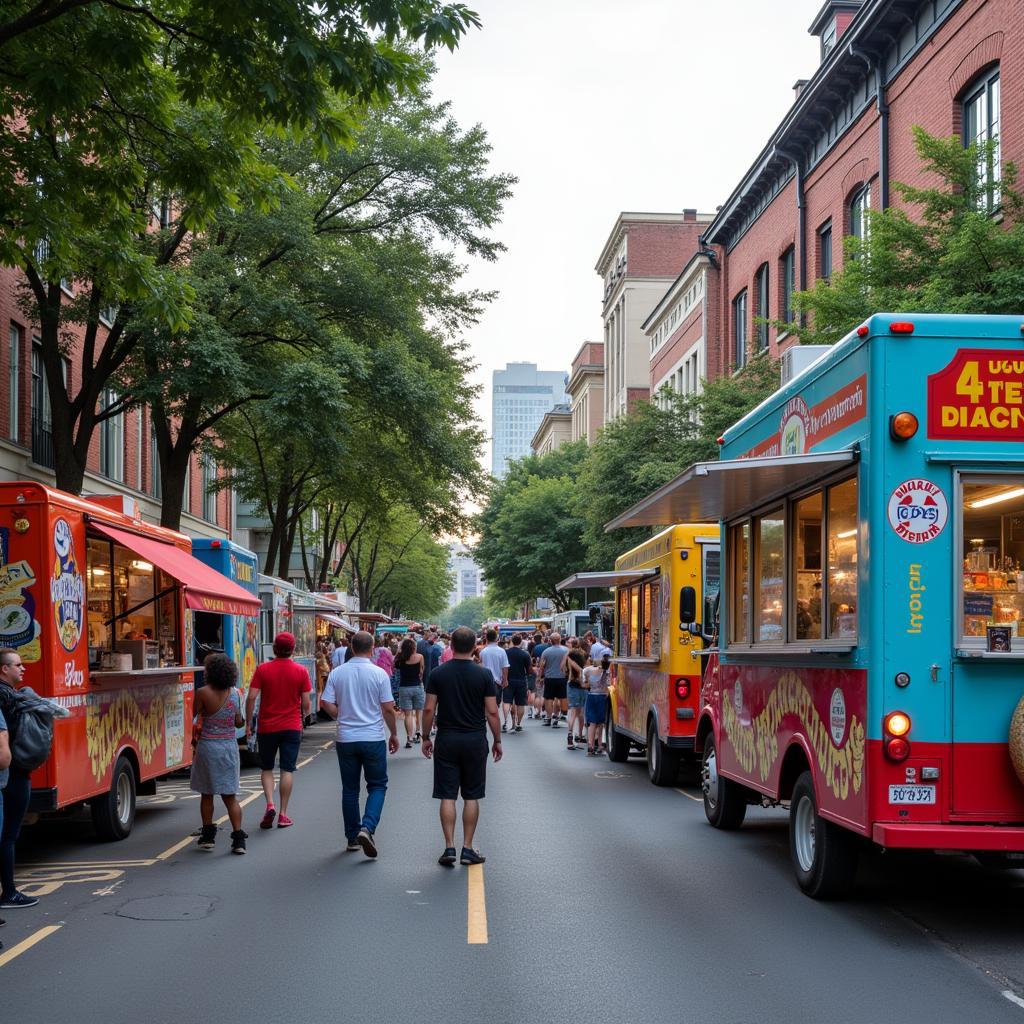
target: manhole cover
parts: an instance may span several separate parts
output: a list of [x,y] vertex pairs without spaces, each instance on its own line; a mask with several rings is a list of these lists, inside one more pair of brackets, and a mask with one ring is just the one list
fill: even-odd
[[154,897],[132,900],[116,911],[117,916],[144,921],[184,921],[195,920],[208,916],[214,908],[215,898],[199,895],[162,895]]
[[602,779],[619,779],[628,777],[629,773],[606,770],[607,771],[598,771],[594,773],[594,777]]

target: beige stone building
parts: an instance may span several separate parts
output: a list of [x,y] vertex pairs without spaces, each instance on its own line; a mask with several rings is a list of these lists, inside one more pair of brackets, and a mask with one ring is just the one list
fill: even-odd
[[555,450],[573,439],[572,424],[572,414],[568,405],[560,404],[545,413],[531,441],[531,449],[534,455],[544,455]]
[[567,389],[571,414],[571,440],[585,439],[591,445],[604,422],[604,390],[605,386],[604,343],[587,341],[583,343],[572,361]]

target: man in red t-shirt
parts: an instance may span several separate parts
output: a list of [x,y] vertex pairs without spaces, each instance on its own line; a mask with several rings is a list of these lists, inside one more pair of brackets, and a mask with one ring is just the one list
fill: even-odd
[[[274,639],[273,648],[275,659],[258,666],[251,680],[246,709],[246,737],[251,737],[253,713],[258,693],[260,698],[257,738],[257,747],[261,762],[261,781],[266,801],[266,810],[259,827],[270,830],[277,815],[279,829],[293,825],[286,812],[291,794],[304,721],[310,715],[312,682],[306,669],[292,660],[295,644],[294,636],[288,632],[280,632]],[[280,812],[279,816],[273,803],[275,761],[280,752]]]

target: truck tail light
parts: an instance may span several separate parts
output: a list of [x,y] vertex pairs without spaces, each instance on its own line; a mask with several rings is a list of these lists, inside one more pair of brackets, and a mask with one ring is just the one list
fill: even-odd
[[894,711],[886,715],[883,724],[885,735],[884,750],[887,757],[892,761],[899,762],[909,757],[911,747],[907,737],[911,728],[911,721],[908,715],[901,711]]
[[682,701],[686,700],[689,698],[691,691],[691,686],[689,680],[684,679],[677,681],[675,688],[677,698]]
[[908,440],[916,434],[919,424],[917,417],[913,413],[906,411],[901,411],[890,417],[890,436],[895,440]]

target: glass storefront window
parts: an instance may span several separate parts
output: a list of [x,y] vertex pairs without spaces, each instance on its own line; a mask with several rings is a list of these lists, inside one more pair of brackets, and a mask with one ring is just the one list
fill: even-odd
[[785,522],[782,508],[778,509],[758,519],[758,563],[759,569],[757,615],[755,634],[757,642],[779,642],[783,641],[784,553]]
[[856,479],[852,478],[828,489],[828,594],[829,606],[828,635],[833,638],[846,639],[857,637],[857,486]]
[[647,655],[654,657],[659,657],[661,652],[661,640],[660,636],[661,626],[660,583],[656,580],[646,584],[649,593],[647,625],[648,624],[648,646]]
[[964,647],[987,649],[995,653],[1024,650],[1024,478],[1023,474],[984,478],[974,477],[964,478],[961,493],[962,547],[963,560],[960,632]]
[[629,601],[628,590],[621,587],[618,591],[618,639],[616,656],[626,656],[629,652],[628,644],[629,628]]
[[631,587],[629,591],[629,635],[628,640],[629,648],[628,653],[634,656],[640,653],[640,587]]
[[819,490],[795,503],[795,527],[794,546],[796,599],[794,635],[797,640],[822,639],[822,540],[824,520],[824,508],[823,495]]
[[743,523],[732,528],[729,537],[731,580],[731,593],[729,609],[729,640],[734,643],[750,643],[750,523]]

